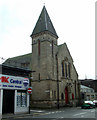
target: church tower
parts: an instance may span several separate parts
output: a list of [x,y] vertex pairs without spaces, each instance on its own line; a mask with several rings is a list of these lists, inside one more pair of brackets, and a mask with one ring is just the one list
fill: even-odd
[[50,78],[54,77],[54,68],[51,68],[53,63],[53,59],[55,58],[55,55],[57,51],[57,39],[58,37],[56,32],[54,28],[50,18],[45,7],[46,6],[44,6],[38,20],[34,29],[31,35],[32,41],[32,57],[33,55],[32,60],[33,58],[32,62],[36,63],[34,64],[33,64],[32,68],[36,71],[38,72],[34,73],[37,75],[35,76],[34,77],[35,80],[44,79],[52,79]]
[[[32,98],[33,104],[32,102],[33,106],[35,104],[33,103],[37,101],[38,108],[39,107],[38,102],[42,102],[46,100],[46,101],[50,101],[52,98],[50,92],[51,85],[54,84],[51,82],[55,82],[53,83],[56,84],[56,54],[58,50],[57,42],[58,36],[55,30],[51,20],[49,16],[45,7],[45,5],[42,10],[38,20],[33,31],[31,35],[32,41],[32,69],[37,72],[33,73],[33,81],[32,79],[33,94]],[[56,90],[56,87],[55,88]],[[36,105],[35,106],[36,108]]]

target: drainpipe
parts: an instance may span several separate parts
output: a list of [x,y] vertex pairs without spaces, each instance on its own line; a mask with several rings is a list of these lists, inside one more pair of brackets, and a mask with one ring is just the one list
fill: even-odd
[[57,107],[59,110],[59,84],[58,73],[59,73],[58,70],[58,53],[57,51],[56,58],[56,62],[57,74]]
[[[32,78],[31,77],[31,73],[36,72],[37,71],[31,71],[31,72],[29,75],[29,87],[31,87],[31,82]],[[31,95],[29,93],[29,115],[30,113],[30,106],[31,108],[30,103],[31,99]]]

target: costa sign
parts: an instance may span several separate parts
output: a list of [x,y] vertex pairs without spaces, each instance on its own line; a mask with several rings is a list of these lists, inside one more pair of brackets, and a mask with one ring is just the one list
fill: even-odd
[[0,87],[5,88],[12,88],[17,89],[15,88],[20,89],[26,89],[29,84],[29,79],[28,78],[13,76],[0,74]]

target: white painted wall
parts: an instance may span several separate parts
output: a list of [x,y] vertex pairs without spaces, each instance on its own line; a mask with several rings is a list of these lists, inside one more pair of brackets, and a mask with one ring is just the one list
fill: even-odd
[[3,99],[3,89],[0,89],[0,120],[2,117],[2,111]]
[[16,107],[16,111],[15,114],[28,113],[29,109],[28,107]]
[[2,112],[1,111],[1,107],[2,103],[1,102],[1,89],[0,91],[0,115]]
[[3,98],[3,89],[0,89],[0,115],[2,115],[2,110]]
[[17,90],[15,90],[14,101],[14,115],[16,112],[16,107],[17,103],[16,98],[17,94]]
[[15,90],[15,101],[14,106],[15,104],[14,109],[14,114],[15,114],[28,113],[29,111],[29,95],[27,95],[27,107],[18,107],[17,104],[17,90]]

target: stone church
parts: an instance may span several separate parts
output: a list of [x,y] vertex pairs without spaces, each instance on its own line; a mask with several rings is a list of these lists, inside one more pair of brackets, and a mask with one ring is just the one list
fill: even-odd
[[51,20],[45,7],[44,5],[43,8],[37,22],[33,31],[30,37],[32,38],[32,53],[27,54],[20,56],[15,57],[7,59],[3,64],[22,68],[27,69],[31,69],[36,72],[34,72],[32,73],[31,82],[32,89],[31,102],[32,107],[48,108],[64,106],[77,106],[79,102],[80,96],[78,77],[78,74],[73,63],[73,60],[66,43],[64,43],[60,45],[57,44],[58,40],[58,36],[53,25]]

